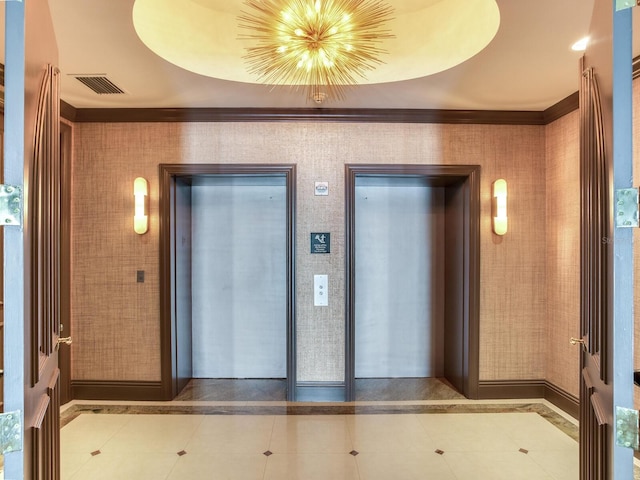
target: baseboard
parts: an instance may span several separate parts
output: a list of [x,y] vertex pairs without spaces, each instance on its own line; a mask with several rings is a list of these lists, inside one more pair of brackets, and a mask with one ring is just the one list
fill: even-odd
[[529,398],[544,398],[545,384],[545,380],[504,380],[486,381],[480,380],[478,386],[478,399],[506,399]]
[[570,415],[575,418],[579,418],[579,399],[553,384],[545,380],[500,380],[496,381],[479,381],[478,390],[478,399],[508,399],[531,398],[544,398]]
[[545,399],[564,411],[576,419],[579,419],[580,413],[580,405],[579,398],[569,393],[553,384],[546,382]]
[[161,381],[153,382],[127,381],[71,380],[71,391],[73,399],[88,400],[111,400],[134,401],[157,401],[164,400],[162,385]]
[[346,388],[344,384],[333,384],[329,382],[305,383],[298,383],[295,388],[295,401],[302,402],[344,402],[346,399]]

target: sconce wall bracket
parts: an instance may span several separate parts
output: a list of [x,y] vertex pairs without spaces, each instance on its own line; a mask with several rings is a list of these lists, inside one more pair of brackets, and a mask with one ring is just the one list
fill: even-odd
[[619,189],[615,190],[615,226],[619,228],[632,228],[640,226],[639,207],[639,188],[627,188],[625,189]]
[[23,210],[23,195],[21,186],[1,184],[0,187],[0,226],[22,226]]

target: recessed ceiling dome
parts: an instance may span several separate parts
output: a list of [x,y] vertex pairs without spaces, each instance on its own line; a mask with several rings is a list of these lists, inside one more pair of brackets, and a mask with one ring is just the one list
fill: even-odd
[[[381,47],[389,53],[380,60],[385,61],[358,83],[365,84],[392,82],[428,76],[449,69],[469,59],[486,47],[494,37],[500,25],[500,13],[495,0],[385,0],[395,9],[394,18],[385,25],[396,38],[385,40]],[[164,59],[182,68],[205,76],[238,82],[261,83],[257,77],[248,72],[244,57],[248,40],[242,40],[237,18],[243,8],[240,2],[225,0],[135,0],[133,11],[133,24],[138,35],[147,47]]]

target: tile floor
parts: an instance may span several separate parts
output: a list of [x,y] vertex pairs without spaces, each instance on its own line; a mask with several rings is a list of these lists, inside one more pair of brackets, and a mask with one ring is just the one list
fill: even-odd
[[[308,413],[321,407],[323,414],[282,414],[284,408],[289,412],[303,411],[304,406],[257,403],[242,406],[243,414],[231,414],[232,404],[207,404],[209,414],[149,413],[158,411],[157,406],[133,406],[139,414],[108,412],[131,411],[129,406],[74,405],[61,431],[62,480],[145,480],[251,479],[270,480],[405,480],[422,479],[445,480],[553,480],[578,480],[578,448],[575,425],[552,410],[550,404],[485,404],[466,401],[460,404],[419,402],[382,405],[364,402],[352,407],[364,413],[350,414],[330,414],[332,406],[309,406]],[[336,412],[344,412],[345,404],[334,406]]]

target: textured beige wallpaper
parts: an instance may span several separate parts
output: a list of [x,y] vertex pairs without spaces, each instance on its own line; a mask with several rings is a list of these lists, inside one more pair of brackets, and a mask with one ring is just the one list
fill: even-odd
[[[305,123],[163,123],[155,124],[75,124],[72,213],[72,313],[73,321],[72,378],[100,380],[159,380],[158,202],[158,163],[294,163],[298,165],[297,226],[297,297],[298,381],[342,381],[344,373],[344,163],[478,164],[482,165],[480,378],[484,380],[507,379],[539,379],[545,377],[545,357],[547,337],[546,275],[545,170],[545,127],[531,126]],[[132,182],[137,175],[148,178],[151,191],[151,224],[149,233],[139,237],[132,230]],[[490,232],[491,183],[502,176],[509,184],[509,233],[500,239]],[[314,273],[328,273],[330,285],[330,308],[313,308],[312,279]],[[308,254],[310,231],[332,232],[332,253],[324,256]],[[313,196],[314,181],[329,181],[329,197]],[[146,270],[146,283],[136,283],[136,270]]]
[[579,112],[576,111],[546,126],[546,187],[547,241],[546,245],[547,265],[547,296],[546,377],[551,383],[578,397],[579,392],[580,347],[570,345],[569,337],[580,337],[580,189]]

